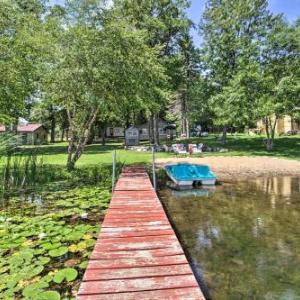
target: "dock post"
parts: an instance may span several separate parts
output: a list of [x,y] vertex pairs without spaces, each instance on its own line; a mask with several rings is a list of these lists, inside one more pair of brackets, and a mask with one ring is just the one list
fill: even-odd
[[153,185],[155,192],[157,188],[156,185],[156,180],[155,165],[155,149],[153,145],[152,150],[152,165],[153,179],[152,177],[153,181]]
[[114,149],[113,154],[113,163],[112,178],[112,193],[114,190],[115,185],[115,181],[116,165],[116,149]]

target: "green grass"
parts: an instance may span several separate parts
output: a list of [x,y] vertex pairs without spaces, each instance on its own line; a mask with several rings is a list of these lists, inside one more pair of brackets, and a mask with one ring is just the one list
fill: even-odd
[[208,153],[204,153],[204,156],[244,156],[263,156],[280,157],[290,159],[300,160],[300,135],[292,136],[288,136],[278,137],[275,139],[275,143],[273,151],[268,152],[265,147],[263,142],[266,136],[251,136],[243,134],[234,134],[228,136],[228,141],[227,145],[223,146],[218,142],[218,138],[212,135],[212,136],[205,138],[193,138],[187,141],[193,143],[203,143],[211,147],[225,148],[229,150],[229,152],[221,153],[216,152]]
[[[149,152],[141,152],[125,150],[121,143],[110,143],[104,146],[97,144],[90,145],[85,149],[84,153],[77,163],[78,166],[94,165],[101,164],[112,164],[113,150],[116,149],[117,151],[117,160],[124,163],[129,164],[147,163],[151,161],[153,155]],[[58,143],[54,144],[39,146],[38,153],[43,156],[43,160],[46,164],[50,164],[65,165],[67,158],[67,143]],[[171,155],[167,153],[157,153],[155,157],[167,157]],[[26,149],[29,153],[31,147],[26,147]]]
[[[228,135],[228,143],[226,146],[222,146],[214,135],[204,138],[193,138],[189,140],[180,141],[186,143],[203,143],[210,147],[226,148],[230,151],[226,153],[221,153],[215,152],[211,153],[205,152],[202,156],[216,156],[220,155],[225,156],[269,156],[300,160],[300,135],[289,137],[278,137],[275,141],[275,146],[273,152],[267,152],[263,143],[264,136],[251,136],[241,134],[237,135]],[[100,164],[106,163],[109,164],[112,162],[112,153],[114,149],[117,149],[117,160],[128,164],[147,163],[151,162],[151,153],[147,152],[141,152],[125,150],[124,149],[121,143],[113,143],[111,142],[105,146],[98,144],[88,145],[83,155],[78,162],[78,166],[82,166]],[[55,144],[40,146],[38,150],[39,154],[43,156],[43,159],[46,164],[52,164],[63,165],[66,163],[67,143],[57,143]],[[170,153],[157,153],[155,157],[160,158],[174,157],[174,154]],[[30,152],[30,147],[26,147],[26,151]]]

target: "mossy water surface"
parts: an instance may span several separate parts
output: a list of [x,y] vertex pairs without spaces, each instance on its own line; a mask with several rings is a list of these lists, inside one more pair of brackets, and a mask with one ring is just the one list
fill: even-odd
[[216,187],[216,190],[202,190],[190,192],[177,192],[166,190],[160,192],[160,196],[173,223],[193,267],[204,279],[212,299],[289,299],[293,300],[300,299],[300,232],[299,228],[300,214],[300,179],[288,177],[276,177],[272,178],[261,178],[241,182],[227,183]]

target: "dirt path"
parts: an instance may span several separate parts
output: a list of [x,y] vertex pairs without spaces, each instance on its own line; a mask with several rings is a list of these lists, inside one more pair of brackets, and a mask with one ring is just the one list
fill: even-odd
[[287,175],[296,176],[300,176],[300,161],[290,160],[277,158],[265,157],[223,157],[220,156],[216,157],[192,158],[189,157],[185,158],[169,158],[157,159],[157,163],[159,167],[169,163],[186,162],[209,165],[212,170],[213,170],[220,180],[234,180],[244,178],[263,176],[282,176]]

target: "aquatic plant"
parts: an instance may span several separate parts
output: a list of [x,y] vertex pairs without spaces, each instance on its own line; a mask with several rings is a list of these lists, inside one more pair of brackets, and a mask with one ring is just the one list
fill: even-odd
[[75,280],[78,275],[78,273],[76,269],[72,268],[66,268],[58,271],[54,276],[53,281],[56,283],[61,283],[65,280],[69,282]]
[[2,133],[0,136],[0,159],[4,156],[13,151],[18,145],[18,138],[15,136],[11,134],[6,133]]
[[[4,163],[0,168],[0,192],[8,194],[22,190],[43,190],[47,185],[47,188],[56,191],[61,187],[65,188],[67,187],[82,186],[99,184],[103,187],[111,188],[111,166],[107,165],[101,165],[85,167],[81,167],[69,173],[63,166],[58,166],[45,163],[43,159],[38,153],[38,149],[30,152],[27,151],[15,152],[4,157]],[[122,166],[121,162],[117,166],[117,175],[120,173]]]
[[13,197],[7,201],[7,205],[0,212],[0,299],[33,299],[44,300],[73,299],[75,295],[92,249],[97,237],[101,221],[110,198],[110,194],[106,188],[85,187],[68,191],[48,192],[41,194],[38,202],[32,201],[33,197],[25,197],[21,202],[19,197]]

